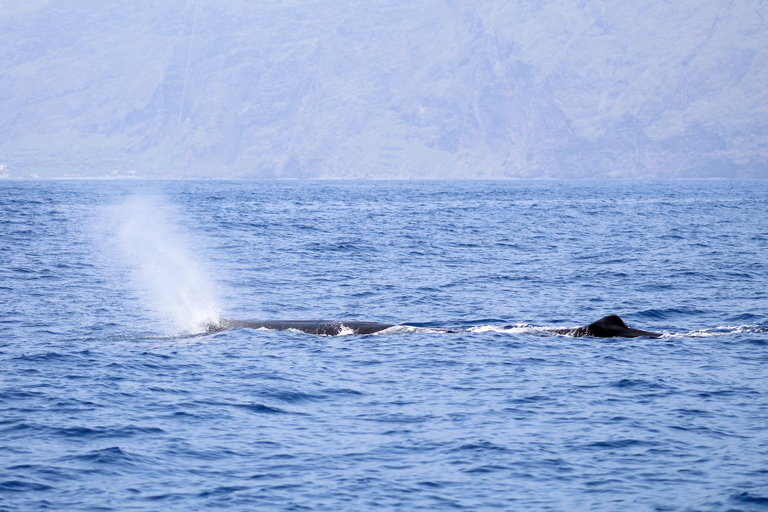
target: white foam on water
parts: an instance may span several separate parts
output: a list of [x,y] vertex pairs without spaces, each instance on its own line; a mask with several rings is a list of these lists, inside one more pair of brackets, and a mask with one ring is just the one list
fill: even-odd
[[355,331],[351,328],[342,324],[339,332],[337,336],[347,335],[351,335],[355,334]]
[[137,292],[168,329],[191,333],[204,332],[209,324],[219,324],[219,311],[216,286],[198,255],[192,252],[193,245],[181,230],[178,210],[159,197],[133,196],[113,208],[111,213],[117,245],[132,274],[132,284]]
[[393,326],[371,334],[375,335],[413,333],[425,334],[436,333],[445,333],[449,330],[438,328],[413,326],[407,325],[395,325]]
[[508,333],[512,334],[542,332],[549,333],[550,328],[533,326],[526,324],[518,324],[516,325],[508,325],[504,326],[494,325],[483,325],[472,327],[467,330],[470,332],[482,333],[487,332]]
[[705,329],[687,332],[688,333],[670,333],[664,332],[662,337],[707,337],[724,336],[732,334],[755,333],[757,334],[767,332],[764,326],[760,324],[752,324],[750,325],[719,326],[712,329]]

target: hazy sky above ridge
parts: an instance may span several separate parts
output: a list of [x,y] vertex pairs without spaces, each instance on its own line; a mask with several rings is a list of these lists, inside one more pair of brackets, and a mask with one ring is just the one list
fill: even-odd
[[768,177],[768,3],[757,0],[734,1],[624,2],[610,0],[494,1],[337,1],[153,0],[94,3],[71,0],[1,0],[0,5],[0,161],[12,176],[96,176],[294,178]]

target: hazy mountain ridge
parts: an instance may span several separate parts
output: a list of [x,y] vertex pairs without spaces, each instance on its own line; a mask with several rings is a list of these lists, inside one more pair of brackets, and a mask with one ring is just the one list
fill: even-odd
[[114,169],[148,176],[289,177],[457,177],[768,176],[767,4],[758,0],[631,4],[616,1],[488,2],[458,1],[410,2],[192,2],[117,2],[95,7],[68,0],[5,2],[0,9],[0,162],[21,173],[102,175]]

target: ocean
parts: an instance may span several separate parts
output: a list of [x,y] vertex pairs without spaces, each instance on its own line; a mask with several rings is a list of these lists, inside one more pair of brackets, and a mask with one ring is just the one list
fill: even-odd
[[[768,181],[631,181],[264,181],[0,180],[0,511],[192,511],[541,510],[768,511]],[[220,319],[378,321],[402,326],[371,335],[318,336],[295,331],[240,329],[205,332]],[[632,327],[663,333],[661,338],[577,338],[553,334],[550,329],[586,325],[608,314],[618,314]]]

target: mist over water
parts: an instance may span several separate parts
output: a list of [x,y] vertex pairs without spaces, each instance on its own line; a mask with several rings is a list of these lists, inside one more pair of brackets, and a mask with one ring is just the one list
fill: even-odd
[[125,263],[130,270],[131,279],[130,283],[152,313],[170,334],[180,331],[190,333],[204,331],[206,324],[219,322],[219,310],[216,284],[211,278],[208,267],[195,252],[193,240],[181,230],[178,209],[158,196],[135,195],[129,197],[109,210],[115,230],[116,245],[120,250],[118,261]]

